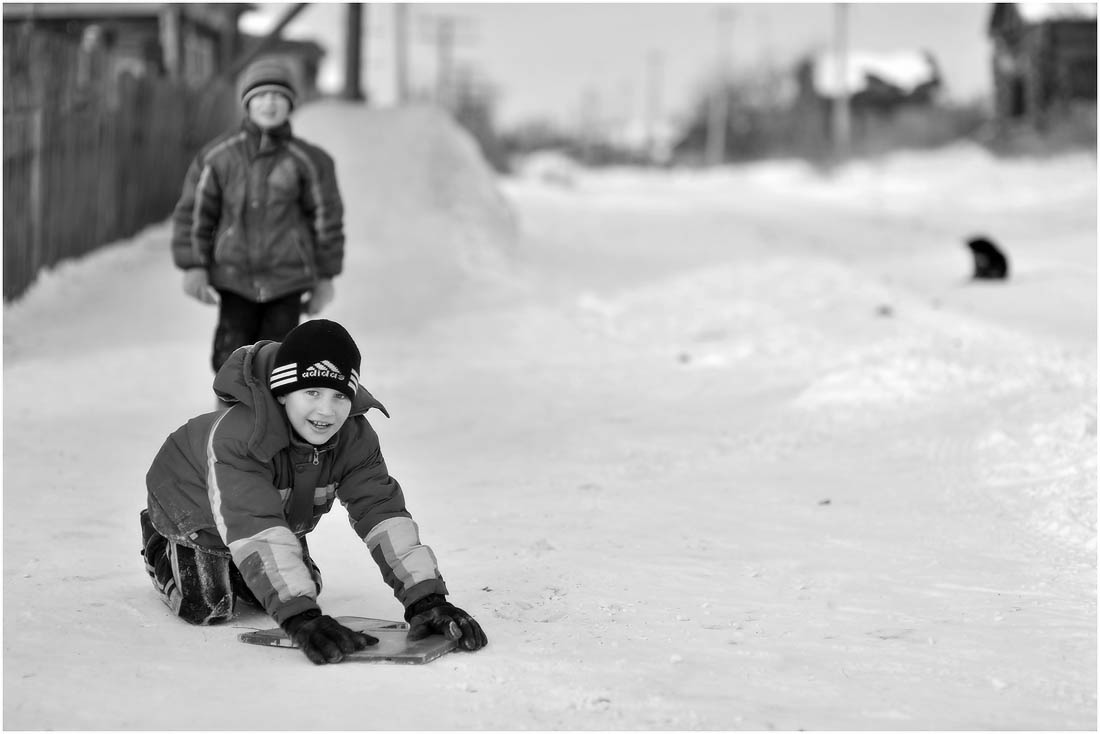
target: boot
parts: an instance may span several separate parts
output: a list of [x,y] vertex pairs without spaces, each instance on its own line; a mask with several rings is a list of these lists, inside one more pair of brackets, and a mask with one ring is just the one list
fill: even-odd
[[172,569],[176,582],[167,595],[166,602],[177,616],[194,625],[209,625],[225,622],[234,615],[234,596],[229,569],[232,563],[227,559],[211,553],[206,553],[172,542],[169,553],[172,557]]
[[167,586],[173,582],[170,560],[167,553],[168,541],[156,531],[151,522],[147,509],[142,509],[139,517],[142,536],[142,548],[140,552],[144,560],[145,569],[150,577],[155,588],[164,595]]
[[163,601],[173,613],[191,624],[208,625],[226,621],[232,617],[234,609],[234,593],[230,576],[231,560],[209,553],[204,553],[168,540],[157,532],[151,522],[147,510],[141,510],[140,517],[143,544],[142,553],[146,570]]

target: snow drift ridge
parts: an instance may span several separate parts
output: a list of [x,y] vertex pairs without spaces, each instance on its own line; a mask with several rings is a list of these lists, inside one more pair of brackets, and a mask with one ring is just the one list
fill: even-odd
[[470,282],[498,276],[518,236],[515,214],[497,187],[495,176],[471,137],[439,109],[428,106],[375,110],[337,100],[324,100],[304,107],[295,117],[295,133],[322,146],[334,157],[344,200],[347,249],[343,287],[365,286],[374,292],[377,305],[393,319],[418,319],[444,308],[450,296]]

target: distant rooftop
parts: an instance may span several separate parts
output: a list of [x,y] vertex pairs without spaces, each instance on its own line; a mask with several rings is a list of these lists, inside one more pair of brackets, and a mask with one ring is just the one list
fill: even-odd
[[16,3],[4,2],[2,15],[6,18],[71,18],[137,16],[155,16],[161,8],[160,4],[152,3]]
[[838,58],[831,52],[823,52],[814,59],[813,80],[815,90],[824,97],[837,97],[843,92],[854,95],[867,88],[867,75],[872,75],[897,87],[906,93],[911,92],[921,85],[937,79],[937,71],[931,58],[923,51],[902,51],[879,53],[852,51],[847,56],[847,73],[843,83],[838,77]]
[[[37,18],[44,19],[155,18],[166,8],[167,4],[138,2],[106,3],[79,2],[71,3],[21,3],[3,2],[3,18],[11,20]],[[182,3],[179,7],[185,15],[196,17],[208,17],[213,13],[224,15],[228,13],[239,14],[252,8],[253,3]]]
[[1097,3],[1052,3],[1032,2],[1030,3],[1017,3],[1016,6],[1021,17],[1025,22],[1034,23],[1040,23],[1053,20],[1097,20]]

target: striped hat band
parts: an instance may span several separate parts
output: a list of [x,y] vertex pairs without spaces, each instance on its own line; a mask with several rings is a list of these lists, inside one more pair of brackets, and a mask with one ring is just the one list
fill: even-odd
[[292,329],[278,349],[268,385],[275,396],[312,387],[326,387],[342,392],[350,398],[355,396],[360,380],[359,370],[361,359],[358,349],[345,329],[335,322],[319,319],[307,321]]
[[323,360],[299,369],[298,363],[291,363],[277,367],[271,372],[270,385],[271,390],[281,394],[311,387],[330,387],[353,397],[359,384],[358,370],[352,369],[346,375],[331,361]]

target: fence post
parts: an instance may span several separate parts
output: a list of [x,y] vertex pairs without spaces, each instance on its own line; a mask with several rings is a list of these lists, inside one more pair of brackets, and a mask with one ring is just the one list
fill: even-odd
[[43,108],[36,105],[30,115],[30,143],[31,157],[29,175],[29,186],[30,254],[29,268],[32,281],[43,265],[43,218],[44,214],[43,199],[43,148],[44,144],[43,127]]

